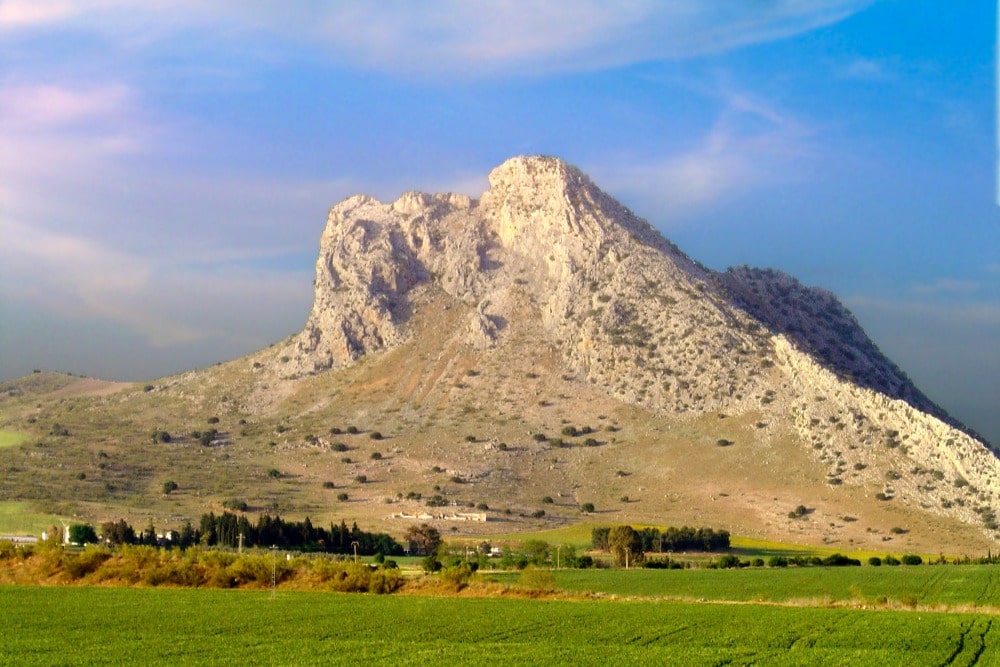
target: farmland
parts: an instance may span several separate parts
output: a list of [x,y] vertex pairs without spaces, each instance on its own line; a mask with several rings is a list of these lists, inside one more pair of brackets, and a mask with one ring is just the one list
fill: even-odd
[[[563,570],[554,573],[556,586],[561,590],[597,592],[621,596],[663,597],[671,599],[746,602],[763,601],[776,603],[799,602],[814,604],[845,603],[873,605],[895,603],[905,606],[941,606],[958,607],[970,605],[1000,609],[1000,567],[988,565],[959,566],[804,568],[764,568],[751,571],[694,569],[690,570]],[[500,582],[514,582],[517,576],[500,574],[492,576]]]
[[861,610],[838,608],[605,600],[549,600],[355,595],[327,593],[248,591],[58,587],[3,587],[0,614],[5,636],[0,646],[0,663],[67,664],[166,662],[177,660],[206,664],[249,662],[278,664],[379,662],[397,664],[538,664],[542,663],[607,664],[610,657],[620,664],[719,663],[898,665],[1000,664],[1000,635],[993,615]]

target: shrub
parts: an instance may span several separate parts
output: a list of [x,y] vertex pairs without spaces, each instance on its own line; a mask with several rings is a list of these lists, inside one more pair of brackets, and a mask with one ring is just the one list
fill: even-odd
[[325,489],[333,489],[336,487],[335,486],[334,482],[330,481],[324,481],[322,487]]
[[870,566],[878,567],[882,565],[882,559],[876,556],[872,556],[867,561]]
[[531,517],[536,519],[543,518],[545,515],[545,511],[540,509],[533,512],[532,511]]
[[768,560],[768,566],[780,568],[788,566],[788,561],[786,557],[780,556],[771,556]]
[[535,441],[539,442],[543,442],[548,440],[547,436],[543,433],[536,433],[532,436]]
[[274,468],[272,468],[267,471],[267,475],[272,478],[276,479],[281,477],[281,473],[278,469]]
[[455,591],[459,591],[466,587],[471,579],[474,573],[469,563],[462,563],[448,567],[441,568],[438,572],[439,579],[453,587]]
[[489,510],[489,508],[488,504],[484,502],[481,502],[476,505],[476,509],[481,511],[485,511]]
[[720,447],[726,447],[731,446],[736,443],[732,441],[727,439],[719,439],[716,444]]
[[337,500],[342,501],[346,501],[349,499],[349,495],[345,492],[342,492],[337,495]]
[[521,573],[518,579],[518,585],[525,588],[538,591],[550,591],[555,590],[555,579],[551,571],[545,569],[541,569],[528,565]]
[[591,513],[595,512],[595,505],[589,501],[585,503],[581,504],[580,508],[582,512],[587,513]]
[[897,566],[900,564],[900,560],[891,555],[886,555],[882,560],[883,564],[889,566]]
[[367,482],[367,476],[363,474],[358,474],[360,475],[355,476],[354,481],[358,483],[363,484]]
[[331,445],[331,450],[337,452],[344,452],[348,451],[347,445],[343,443],[335,443]]
[[550,496],[546,496],[541,499],[542,504],[553,504],[554,502],[553,498]]
[[378,431],[374,431],[369,434],[370,439],[375,440],[381,440],[383,439],[383,435],[379,432]]
[[209,424],[218,424],[220,420],[218,416],[208,417],[207,422]]
[[347,427],[346,432],[349,434],[357,434],[359,433],[359,429],[355,426],[352,425]]
[[163,483],[163,493],[167,495],[179,488],[177,483],[171,480],[172,481],[167,481]]
[[921,565],[923,561],[920,555],[914,554],[904,554],[901,560],[902,564],[907,565]]
[[384,457],[383,456],[380,452],[376,451],[371,453],[370,458],[370,459],[375,460],[380,460]]
[[592,438],[586,438],[588,439],[584,440],[584,445],[590,447],[595,447],[599,445],[599,443],[596,439]]
[[421,562],[421,566],[424,571],[428,573],[438,572],[442,568],[442,564],[437,559],[433,553],[424,557]]

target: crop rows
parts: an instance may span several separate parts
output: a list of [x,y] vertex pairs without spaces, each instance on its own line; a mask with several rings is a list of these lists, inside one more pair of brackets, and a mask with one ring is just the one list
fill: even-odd
[[126,664],[179,661],[200,663],[342,664],[375,661],[380,664],[658,664],[827,664],[882,665],[999,664],[1000,636],[990,615],[903,612],[736,604],[705,604],[647,601],[488,599],[325,594],[321,593],[201,590],[2,587],[0,610],[0,664]]

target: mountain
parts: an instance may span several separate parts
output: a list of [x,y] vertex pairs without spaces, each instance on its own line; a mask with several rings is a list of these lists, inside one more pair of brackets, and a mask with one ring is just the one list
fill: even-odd
[[[461,532],[495,532],[580,521],[579,503],[593,501],[601,513],[583,520],[714,524],[743,534],[877,548],[961,548],[994,543],[998,536],[994,509],[1000,505],[1000,459],[987,445],[932,403],[881,353],[835,296],[775,271],[739,267],[720,274],[703,267],[594,185],[582,172],[553,157],[517,157],[494,169],[482,197],[408,192],[388,205],[360,194],[333,206],[321,237],[312,310],[301,333],[243,359],[100,397],[79,397],[75,415],[12,384],[0,406],[1,428],[38,435],[39,411],[63,428],[83,413],[91,450],[103,443],[132,464],[143,483],[94,491],[88,513],[111,507],[138,514],[165,511],[162,500],[145,500],[168,475],[181,489],[169,497],[174,518],[239,497],[253,508],[361,519],[401,533],[410,516],[435,505],[489,506],[486,525],[461,524]],[[6,499],[21,501],[30,460],[21,448],[0,451],[12,477],[0,489]],[[209,415],[224,426],[206,448],[194,439]],[[68,507],[65,491],[27,496],[55,508]],[[187,434],[166,444],[149,442],[153,428]],[[91,423],[118,418],[129,425],[112,436]],[[323,482],[347,493],[347,500],[333,501]],[[811,510],[806,516],[788,516],[800,504]],[[151,447],[163,461],[150,462]]]

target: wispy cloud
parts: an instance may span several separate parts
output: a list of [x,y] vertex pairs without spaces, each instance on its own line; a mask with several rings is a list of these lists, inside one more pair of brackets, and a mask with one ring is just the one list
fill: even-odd
[[980,290],[982,286],[978,281],[962,280],[944,277],[946,278],[940,278],[929,284],[920,284],[912,286],[912,291],[917,294],[924,295],[949,294],[969,294],[974,293]]
[[863,57],[859,56],[836,68],[836,75],[843,79],[879,83],[883,83],[894,79],[895,75],[891,66],[883,60]]
[[726,85],[707,91],[710,96],[717,97],[722,109],[710,130],[688,150],[641,162],[629,158],[628,164],[598,167],[593,170],[599,181],[615,191],[645,202],[659,214],[667,217],[729,197],[762,185],[789,181],[802,177],[802,165],[815,151],[810,142],[811,131],[808,126],[768,101]]
[[337,61],[393,73],[428,75],[456,75],[473,78],[498,74],[536,74],[559,71],[593,70],[658,59],[688,58],[782,38],[839,21],[871,4],[872,0],[767,0],[751,3],[709,3],[693,0],[612,2],[607,0],[505,2],[498,0],[443,0],[433,3],[415,3],[397,0],[318,4],[295,4],[266,0],[250,3],[230,1],[204,3],[185,0],[136,3],[117,0],[48,3],[40,6],[26,0],[9,0],[0,5],[0,28],[9,31],[82,27],[134,43],[138,32],[150,39],[179,30],[201,29],[223,39],[256,42],[256,48],[265,48],[261,35],[323,51]]

